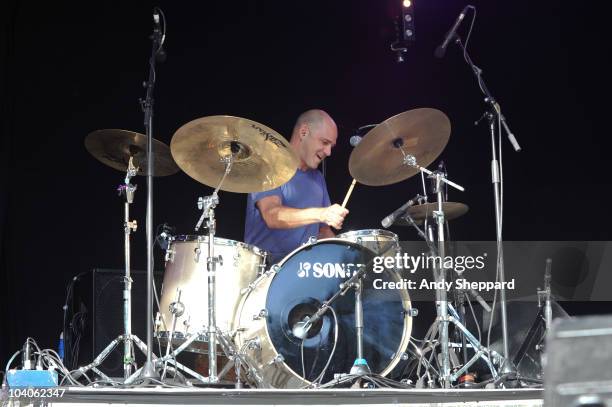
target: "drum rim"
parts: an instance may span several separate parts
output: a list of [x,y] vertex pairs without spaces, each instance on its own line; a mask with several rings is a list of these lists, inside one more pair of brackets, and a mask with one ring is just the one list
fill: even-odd
[[361,229],[355,230],[345,232],[336,236],[338,239],[354,237],[373,236],[383,236],[392,238],[394,240],[398,241],[398,235],[388,230],[382,229]]
[[357,243],[347,239],[343,239],[338,237],[319,239],[314,241],[305,243],[295,249],[291,252],[286,255],[281,261],[273,265],[279,268],[281,268],[286,262],[286,261],[296,253],[302,250],[307,247],[315,245],[322,242],[335,242],[345,244],[350,244],[355,246],[361,249],[365,249],[371,252],[374,258],[377,254],[372,250]]
[[[259,255],[267,255],[268,253],[256,246],[239,241],[234,240],[215,236],[214,241],[216,243],[220,243],[224,245],[229,246],[240,247],[248,249],[253,252]],[[203,235],[184,234],[172,236],[170,239],[172,243],[177,242],[191,242],[200,241],[203,237],[207,241],[209,235]]]

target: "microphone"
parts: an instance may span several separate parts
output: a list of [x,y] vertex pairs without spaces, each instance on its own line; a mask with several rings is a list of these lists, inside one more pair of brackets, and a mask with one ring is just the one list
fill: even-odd
[[310,318],[307,316],[302,321],[298,321],[292,328],[292,332],[294,336],[300,339],[304,339],[306,336],[312,325],[310,322]]
[[352,135],[354,136],[350,137],[349,142],[352,147],[356,147],[361,141],[363,137],[358,135]]
[[[162,33],[161,25],[160,20],[160,11],[156,6],[153,11],[154,32],[159,36],[159,47],[156,53],[155,57],[158,62],[163,62],[167,59],[167,55],[163,47],[165,33]],[[165,19],[164,22],[165,25]]]
[[160,15],[156,7],[153,12],[153,20],[155,25],[155,29],[157,29],[161,30],[160,25]]
[[468,5],[463,9],[457,18],[454,24],[445,36],[443,41],[441,45],[437,47],[434,53],[435,57],[439,58],[443,58],[445,54],[447,47],[452,39],[456,36],[456,32],[463,19],[464,19],[468,9],[470,6]]
[[159,234],[156,239],[158,242],[162,250],[167,250],[170,244],[170,238],[174,235],[176,228],[171,226],[166,223],[163,223],[160,228],[161,228],[161,232]]
[[408,208],[414,204],[418,198],[413,198],[389,215],[382,220],[381,223],[384,228],[388,228],[389,227],[395,222],[396,218],[404,214]]

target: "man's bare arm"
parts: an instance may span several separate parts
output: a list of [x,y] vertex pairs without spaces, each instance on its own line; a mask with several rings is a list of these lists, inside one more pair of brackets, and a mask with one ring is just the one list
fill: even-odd
[[270,196],[260,199],[256,204],[267,226],[273,229],[286,229],[299,227],[315,223],[324,223],[338,229],[342,228],[342,223],[348,211],[337,204],[324,208],[310,208],[300,209],[283,206],[279,196]]

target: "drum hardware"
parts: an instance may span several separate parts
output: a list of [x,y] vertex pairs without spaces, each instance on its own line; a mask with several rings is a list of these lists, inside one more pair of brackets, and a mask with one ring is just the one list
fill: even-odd
[[[168,356],[171,348],[173,335],[176,327],[177,317],[182,316],[185,310],[185,306],[181,301],[181,295],[182,291],[179,289],[177,289],[177,296],[176,301],[172,302],[169,307],[169,310],[173,316],[172,319],[171,328],[169,338],[170,338],[167,342],[166,351],[165,356]],[[164,362],[163,370],[161,376],[161,380],[164,381],[167,369],[167,362]]]
[[[443,340],[442,331],[440,338],[442,353],[442,363],[443,369],[448,365],[447,377],[441,376],[442,385],[450,384],[455,381],[467,371],[478,359],[482,359],[485,363],[495,379],[499,378],[498,373],[493,364],[500,365],[504,358],[496,352],[483,346],[465,326],[461,321],[462,319],[452,305],[444,300],[447,312],[440,312],[441,303],[444,299],[446,292],[439,293],[444,290],[438,290],[437,294],[437,307],[438,315],[436,323],[442,327],[446,326],[448,328],[448,323],[452,323],[463,334],[463,338],[470,344],[459,344],[456,346],[465,349],[470,346],[476,351],[474,355],[469,361],[464,359],[464,364],[461,369],[451,374],[449,364],[450,357],[448,350],[453,344],[448,340],[448,329],[446,335],[446,347]],[[416,229],[419,236],[425,240],[431,252],[435,255],[443,256],[433,243],[433,239],[431,239],[420,229],[415,220],[411,216],[407,211],[403,216],[407,224],[411,224]],[[444,369],[440,374],[444,374]],[[448,356],[449,359],[443,359]],[[493,358],[492,362],[489,357]]]
[[235,142],[231,142],[231,154],[222,158],[222,161],[225,165],[225,170],[220,182],[212,195],[199,199],[198,206],[203,212],[194,229],[198,231],[204,219],[208,220],[206,226],[208,230],[208,242],[207,246],[208,250],[206,262],[208,275],[208,344],[209,372],[208,383],[216,383],[219,379],[217,376],[217,337],[218,330],[216,322],[216,269],[217,263],[222,263],[222,258],[214,255],[214,238],[216,231],[216,222],[214,210],[219,203],[218,192],[230,171],[233,163],[234,156],[239,150],[238,146]]
[[544,290],[537,289],[538,303],[538,308],[543,309],[544,321],[545,321],[546,329],[549,330],[551,326],[552,322],[552,309],[551,302],[552,298],[551,291],[551,277],[552,259],[548,258],[546,260],[546,265],[544,277]]
[[[134,200],[137,186],[131,183],[131,179],[137,175],[144,175],[153,170],[143,171],[139,165],[148,164],[145,152],[146,144],[146,139],[144,135],[124,130],[111,129],[107,130],[98,130],[91,133],[85,138],[85,147],[96,159],[113,168],[125,172],[124,182],[116,189],[125,198],[123,227],[124,231],[124,255],[125,271],[123,297],[123,313],[124,333],[111,342],[89,365],[79,368],[76,375],[81,375],[87,371],[92,370],[105,380],[111,380],[97,368],[105,360],[108,355],[119,343],[123,342],[123,357],[124,379],[130,377],[135,360],[134,349],[134,343],[147,355],[147,348],[138,337],[132,334],[131,303],[132,280],[131,275],[131,234],[137,230],[137,220],[130,220],[130,207]],[[167,146],[154,139],[155,157],[159,159],[155,171],[155,175],[170,175],[178,171],[171,157]]]
[[[401,137],[396,137],[391,140],[392,148],[399,149],[403,157],[402,164],[407,167],[415,168],[420,172],[426,174],[433,179],[435,187],[434,191],[437,197],[436,209],[432,213],[434,219],[437,226],[438,247],[437,252],[440,257],[445,258],[445,252],[444,224],[445,220],[443,206],[442,182],[464,192],[463,187],[449,180],[439,171],[432,172],[425,168],[420,166],[415,155],[407,153],[404,148],[405,140]],[[440,377],[440,385],[445,388],[450,388],[451,384],[451,372],[449,363],[448,334],[448,326],[447,293],[443,288],[436,290],[436,309],[438,317],[439,330],[441,346],[442,362]],[[446,271],[441,263],[439,267],[435,267],[434,272],[434,278],[440,287],[444,287],[446,280]],[[401,208],[389,217],[395,218],[403,211],[414,204],[414,200],[411,200]],[[416,223],[407,212],[405,216],[410,219],[410,223],[416,225]],[[430,238],[434,237],[430,228]],[[390,219],[384,218],[383,222]],[[364,140],[368,141],[368,135]],[[428,238],[428,242],[433,240]],[[391,219],[391,223],[395,220]]]

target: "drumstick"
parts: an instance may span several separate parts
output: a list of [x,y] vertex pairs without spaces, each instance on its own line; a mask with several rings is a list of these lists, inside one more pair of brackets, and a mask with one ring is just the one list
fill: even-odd
[[353,179],[353,180],[349,188],[342,204],[342,208],[345,208],[348,201],[351,195],[353,190],[356,183],[356,179]]

